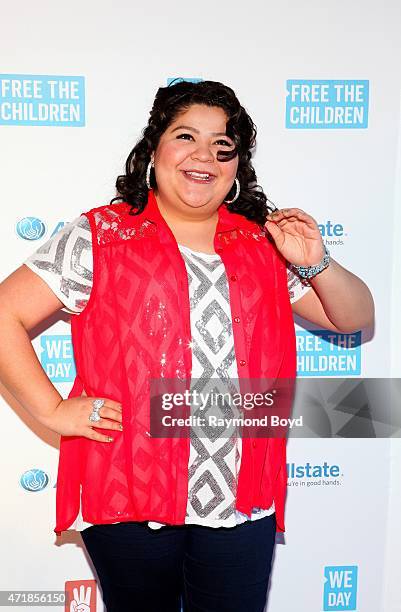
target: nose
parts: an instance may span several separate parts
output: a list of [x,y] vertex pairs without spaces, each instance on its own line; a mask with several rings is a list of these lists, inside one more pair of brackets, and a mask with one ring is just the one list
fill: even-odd
[[207,144],[198,143],[197,147],[195,149],[191,154],[191,158],[194,159],[205,162],[209,162],[214,161],[214,157],[213,153]]

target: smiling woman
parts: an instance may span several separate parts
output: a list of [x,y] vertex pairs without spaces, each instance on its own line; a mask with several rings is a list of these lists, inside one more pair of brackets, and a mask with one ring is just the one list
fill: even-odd
[[[241,196],[228,208],[234,212],[238,212],[250,220],[263,224],[268,213],[275,209],[268,201],[262,189],[258,186],[255,172],[251,160],[251,154],[256,142],[256,128],[251,118],[230,87],[216,82],[204,81],[199,83],[181,82],[169,87],[160,88],[156,95],[147,125],[143,131],[143,138],[138,141],[127,158],[124,175],[118,177],[116,185],[119,195],[114,200],[123,200],[131,204],[133,210],[140,212],[146,204],[148,189],[153,188],[158,195],[161,189],[168,195],[170,202],[178,197],[184,207],[189,205],[184,198],[184,186],[183,175],[189,171],[209,175],[208,179],[188,178],[187,188],[193,205],[203,207],[209,204],[209,209],[224,200],[231,201],[240,190]],[[203,180],[210,189],[196,190],[194,185],[198,185]],[[148,184],[146,184],[146,169],[148,173]],[[171,187],[166,181],[173,181]]]
[[[200,205],[204,205],[218,193],[221,202],[232,187],[238,167],[238,160],[235,149],[235,144],[226,134],[227,117],[223,109],[196,104],[180,114],[162,136],[157,147],[156,164],[165,171],[170,171],[170,179],[173,184],[175,178],[183,176],[191,183],[211,185],[214,189],[202,190],[192,190],[182,201],[187,202],[196,201]],[[230,162],[225,164],[218,163],[222,153],[231,153],[230,158],[224,157],[220,161]],[[215,129],[225,131],[210,131],[211,126]],[[156,183],[158,183],[158,175],[156,171]],[[179,190],[176,189],[178,198],[180,196]],[[160,177],[163,185],[163,179],[169,177]]]
[[[179,612],[181,596],[185,611],[234,612],[264,611],[277,530],[285,531],[284,516],[287,479],[285,438],[249,438],[205,428],[201,437],[183,427],[181,436],[165,438],[151,435],[154,398],[150,393],[151,379],[182,387],[182,383],[199,392],[211,381],[236,394],[239,379],[286,379],[292,384],[296,376],[296,347],[292,308],[308,319],[335,330],[372,323],[374,301],[362,280],[326,256],[317,222],[304,211],[294,207],[275,212],[258,184],[251,160],[256,134],[255,125],[231,88],[215,81],[183,82],[158,90],[146,128],[128,157],[124,173],[116,181],[118,195],[108,204],[87,210],[48,241],[0,285],[1,320],[0,369],[3,385],[43,424],[61,435],[55,532],[78,528],[97,572],[108,612],[122,612],[135,606],[148,612]],[[76,377],[68,398],[64,400],[44,373],[26,332],[62,307],[72,312],[71,325]],[[184,416],[197,410],[191,404]]]
[[[235,152],[235,144],[226,134],[227,115],[222,108],[195,104],[178,115],[161,137],[151,160],[154,165],[155,181],[157,185],[156,197],[162,214],[169,224],[177,240],[187,246],[200,249],[208,253],[214,253],[213,242],[217,220],[217,209],[234,184],[238,168],[238,154],[230,155],[229,160],[225,157],[224,162],[217,159],[220,152]],[[200,227],[198,223],[202,223],[202,232]]]

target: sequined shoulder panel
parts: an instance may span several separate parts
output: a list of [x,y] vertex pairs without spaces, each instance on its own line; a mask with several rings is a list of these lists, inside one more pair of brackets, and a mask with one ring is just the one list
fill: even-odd
[[129,215],[130,205],[126,203],[122,203],[96,208],[85,214],[92,214],[96,229],[96,238],[98,246],[102,246],[124,240],[139,239],[156,232],[156,227],[154,223],[146,218],[143,214],[137,215]]

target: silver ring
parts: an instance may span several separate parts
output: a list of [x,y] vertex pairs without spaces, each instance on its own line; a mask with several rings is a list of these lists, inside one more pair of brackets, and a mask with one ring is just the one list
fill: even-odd
[[93,408],[94,410],[98,410],[105,404],[105,400],[103,399],[96,399],[92,401]]
[[100,421],[101,417],[99,413],[100,408],[105,404],[105,400],[103,399],[94,399],[92,403],[93,409],[89,416],[90,423],[91,422],[96,422]]

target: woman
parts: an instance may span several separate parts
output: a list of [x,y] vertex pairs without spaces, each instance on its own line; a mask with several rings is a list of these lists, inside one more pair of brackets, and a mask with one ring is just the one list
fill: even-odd
[[[57,533],[74,526],[79,529],[99,577],[107,610],[179,611],[182,596],[185,611],[261,612],[265,605],[276,531],[284,531],[284,507],[286,482],[285,439],[220,437],[208,432],[203,436],[153,437],[150,432],[149,379],[185,381],[230,380],[295,378],[295,337],[292,313],[335,332],[350,332],[372,324],[374,313],[373,298],[363,281],[328,257],[315,219],[297,207],[273,212],[257,182],[251,160],[256,128],[230,88],[216,82],[184,82],[159,90],[142,137],[128,157],[125,174],[117,179],[118,196],[110,204],[87,211],[53,237],[0,285],[4,337],[0,352],[1,379],[8,389],[40,422],[62,435],[57,486]],[[73,313],[71,324],[77,376],[68,399],[63,400],[42,369],[26,332],[61,307]]]

